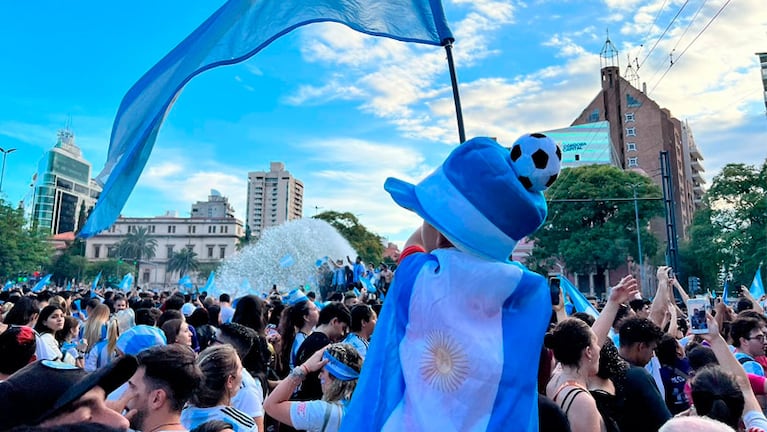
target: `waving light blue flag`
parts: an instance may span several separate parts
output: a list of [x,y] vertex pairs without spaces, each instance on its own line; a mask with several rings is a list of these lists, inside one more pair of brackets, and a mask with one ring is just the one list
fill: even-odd
[[725,280],[723,290],[722,296],[722,300],[724,304],[728,304],[728,290],[729,292],[728,282],[729,281]]
[[32,288],[32,292],[38,292],[44,288],[44,287],[50,283],[50,280],[52,276],[52,274],[48,274],[38,281],[36,285]]
[[10,290],[14,285],[14,283],[10,280],[6,282],[3,288],[3,291]]
[[215,272],[213,271],[212,270],[206,282],[201,291],[204,291],[210,293],[215,289]]
[[127,273],[123,278],[120,283],[119,285],[119,289],[123,291],[129,291],[134,281],[134,277],[133,277],[132,273]]
[[106,164],[97,179],[104,186],[96,206],[78,236],[88,238],[107,228],[115,221],[133,189],[150,155],[161,124],[184,86],[195,76],[214,67],[239,63],[253,56],[276,39],[301,26],[317,22],[337,22],[369,35],[387,37],[406,42],[420,43],[439,46],[453,40],[440,0],[229,0],[191,34],[153,67],[128,91],[119,108],[113,126]]
[[183,291],[191,289],[193,287],[193,283],[191,279],[188,275],[185,275],[180,278],[178,282],[179,288]]
[[101,270],[96,276],[92,283],[92,290],[95,290],[98,286],[98,284],[102,275],[102,274]]
[[761,276],[761,267],[762,263],[761,262],[756,272],[753,280],[749,290],[751,294],[756,300],[760,300],[765,294],[763,283]]
[[578,312],[584,312],[596,318],[599,318],[599,313],[595,307],[590,303],[577,287],[576,287],[566,278],[560,275],[560,284],[570,298],[574,308]]

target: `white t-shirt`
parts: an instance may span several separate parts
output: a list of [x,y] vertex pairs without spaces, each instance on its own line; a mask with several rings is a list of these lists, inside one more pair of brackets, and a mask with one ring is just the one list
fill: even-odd
[[[60,350],[58,342],[52,333],[45,333],[39,336],[38,341],[43,343],[39,343],[37,349],[38,353],[37,360],[48,360],[63,361],[63,355]],[[44,345],[44,347],[40,347],[40,345]]]
[[231,424],[233,427],[234,432],[257,432],[257,427],[253,419],[246,414],[232,407],[226,406],[218,406],[205,408],[201,408],[193,406],[187,406],[182,412],[180,419],[183,426],[188,429],[193,429],[201,424],[211,420],[221,420]]
[[231,406],[255,418],[264,416],[263,402],[263,388],[261,382],[252,377],[247,370],[242,369],[242,383],[240,389],[231,401]]
[[[345,413],[344,407],[338,403],[331,403],[320,400],[313,400],[315,401],[292,402],[290,409],[290,418],[294,428],[298,430],[305,430],[309,432],[317,432],[321,431],[330,432],[337,432],[340,428],[341,422]],[[325,419],[326,413],[328,416],[327,424],[325,424]]]

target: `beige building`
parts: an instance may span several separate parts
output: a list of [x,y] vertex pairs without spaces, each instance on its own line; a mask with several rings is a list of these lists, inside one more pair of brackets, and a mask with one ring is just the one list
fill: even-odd
[[248,191],[246,224],[254,238],[259,238],[265,228],[279,225],[287,221],[301,218],[303,210],[303,183],[299,180],[294,178],[285,168],[284,162],[271,162],[269,172],[249,172],[248,177]]
[[[240,238],[244,236],[243,222],[233,217],[211,218],[205,216],[185,218],[178,218],[172,211],[163,216],[143,218],[120,217],[109,229],[92,238],[86,240],[86,258],[90,261],[97,261],[115,258],[117,245],[128,234],[143,226],[157,243],[154,258],[142,260],[140,264],[140,275],[136,277],[137,284],[142,287],[162,289],[175,287],[180,277],[178,273],[171,274],[166,271],[168,260],[174,253],[184,248],[192,249],[197,255],[197,259],[200,264],[220,262],[235,253]],[[190,275],[197,284],[205,281],[195,280],[195,275]],[[226,198],[218,196],[227,204]]]

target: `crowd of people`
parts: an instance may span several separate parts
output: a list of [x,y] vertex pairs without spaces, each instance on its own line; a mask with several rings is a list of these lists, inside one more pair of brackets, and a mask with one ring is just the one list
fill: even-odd
[[[132,430],[151,432],[178,430],[219,431],[338,430],[346,407],[352,395],[382,302],[364,289],[342,291],[339,284],[323,302],[314,293],[296,289],[283,296],[274,288],[269,296],[249,295],[234,300],[226,293],[217,297],[136,289],[128,293],[110,290],[68,290],[52,288],[33,293],[24,286],[0,293],[2,308],[0,324],[0,430],[62,430],[87,421],[91,430]],[[343,288],[358,288],[356,282]]]
[[[34,293],[25,288],[1,292],[2,310],[0,332],[0,430],[66,430],[73,425],[86,430],[192,431],[339,431],[362,369],[370,342],[375,340],[375,326],[382,302],[362,289],[359,295],[349,292],[328,292],[329,300],[319,301],[314,293],[296,289],[283,296],[276,289],[266,298],[252,294],[237,299],[166,292],[69,291],[52,289]],[[552,307],[552,317],[538,364],[539,424],[540,431],[606,431],[767,430],[763,407],[767,407],[766,346],[767,322],[762,304],[745,290],[734,309],[719,301],[704,315],[708,331],[692,333],[685,308],[687,294],[665,267],[658,270],[658,291],[651,301],[640,298],[636,280],[629,275],[609,291],[597,317],[581,312],[566,315],[564,294]]]

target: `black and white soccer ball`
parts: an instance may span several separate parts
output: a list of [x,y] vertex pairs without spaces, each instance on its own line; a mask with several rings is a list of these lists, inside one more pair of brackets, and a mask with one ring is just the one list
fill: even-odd
[[513,168],[519,180],[526,189],[536,192],[542,192],[552,185],[559,175],[561,164],[561,151],[555,142],[544,134],[534,133],[524,135],[515,141],[511,148],[510,155]]

